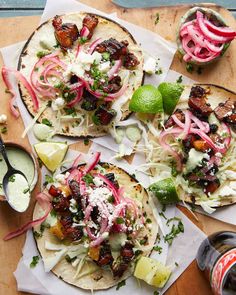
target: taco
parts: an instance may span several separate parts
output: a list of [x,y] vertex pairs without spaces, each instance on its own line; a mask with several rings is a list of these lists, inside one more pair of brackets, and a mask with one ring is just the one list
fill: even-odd
[[[135,179],[122,169],[109,163],[99,163],[99,152],[89,165],[82,164],[70,169],[64,174],[60,174],[54,177],[54,182],[49,184],[42,194],[51,199],[51,212],[43,224],[34,228],[37,246],[44,263],[45,271],[51,271],[61,279],[68,283],[81,288],[93,290],[104,289],[112,287],[132,274],[135,262],[141,255],[148,256],[152,251],[158,232],[158,226],[150,206],[147,192]],[[44,214],[40,206],[36,205],[34,212],[34,221]]]
[[56,16],[38,27],[26,43],[19,58],[18,69],[30,84],[36,95],[24,87],[24,83],[19,85],[21,97],[31,115],[36,116],[40,109],[43,113],[38,117],[39,122],[49,121],[56,133],[69,136],[83,136],[98,137],[107,133],[113,121],[117,122],[126,118],[130,115],[128,105],[134,91],[143,83],[143,55],[140,47],[129,32],[116,22],[101,16],[83,12]]
[[156,176],[156,180],[160,180],[172,178],[180,199],[187,202],[202,206],[205,211],[212,213],[216,207],[232,204],[236,202],[236,173],[235,168],[236,146],[235,141],[236,131],[236,94],[219,86],[211,85],[197,85],[186,86],[173,113],[165,122],[163,127],[157,131],[155,135],[150,133],[149,138],[155,147],[152,154],[151,159],[153,166],[152,173]]

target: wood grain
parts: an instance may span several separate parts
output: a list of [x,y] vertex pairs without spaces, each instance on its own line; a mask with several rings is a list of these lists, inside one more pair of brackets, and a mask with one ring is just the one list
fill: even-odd
[[[23,214],[17,214],[10,209],[5,203],[0,204],[0,225],[1,229],[0,238],[0,295],[5,294],[11,295],[27,293],[17,292],[16,285],[13,273],[21,256],[21,252],[25,239],[25,235],[8,242],[2,240],[3,236],[10,231],[15,229],[31,219],[34,200],[33,197],[31,203],[29,210]],[[116,11],[121,18],[129,21],[158,33],[169,40],[174,41],[176,27],[180,17],[189,7],[185,5],[177,9],[164,7],[152,9],[136,9],[130,10],[119,8],[107,0],[94,1],[92,0],[83,0],[82,2],[109,13]],[[172,68],[197,80],[218,84],[236,91],[235,74],[234,69],[236,65],[235,54],[236,42],[233,42],[230,49],[225,57],[218,63],[204,70],[201,76],[196,74],[190,75],[186,72],[184,64],[180,62],[177,55],[172,65]],[[31,17],[21,17],[5,19],[0,19],[0,47],[6,46],[19,41],[26,39],[36,27],[40,18],[33,16]],[[172,287],[168,290],[166,294],[171,295],[207,295],[211,294],[209,286],[202,274],[198,270],[195,262],[193,262]],[[0,113],[6,113],[8,116],[8,132],[2,138],[12,140],[18,142],[22,142],[21,136],[23,129],[23,124],[21,119],[15,120],[8,111],[8,103],[9,95],[5,93],[5,87],[1,79],[0,84]],[[202,215],[198,214],[199,222],[193,221],[207,234],[220,230],[236,230],[236,226],[232,226]],[[226,17],[229,24],[236,29],[236,24],[234,19],[229,12],[221,8],[213,7]],[[160,21],[156,26],[154,23],[155,15],[158,11],[160,15]],[[78,143],[72,147],[79,150],[84,144]],[[27,139],[24,139],[24,143],[29,146]],[[181,208],[187,215],[186,210]],[[0,64],[2,67],[2,60],[0,60]],[[36,192],[39,186],[38,184]]]

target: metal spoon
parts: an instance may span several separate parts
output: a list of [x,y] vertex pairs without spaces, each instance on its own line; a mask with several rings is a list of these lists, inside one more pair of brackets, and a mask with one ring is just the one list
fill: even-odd
[[3,189],[5,196],[6,199],[11,207],[18,212],[23,212],[29,207],[27,206],[24,211],[20,210],[14,206],[11,202],[9,202],[8,188],[9,180],[10,182],[9,178],[13,177],[14,175],[19,174],[23,176],[26,180],[28,184],[28,181],[24,173],[23,172],[12,167],[12,166],[9,161],[6,151],[5,145],[0,136],[0,152],[2,155],[4,159],[7,166],[7,172],[4,176],[2,186],[3,184]]

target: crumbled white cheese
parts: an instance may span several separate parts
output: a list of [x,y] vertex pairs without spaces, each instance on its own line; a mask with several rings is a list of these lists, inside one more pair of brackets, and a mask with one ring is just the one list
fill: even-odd
[[62,184],[65,184],[66,182],[65,178],[65,174],[58,174],[54,177],[56,181]]
[[51,106],[54,112],[55,111],[56,111],[64,107],[65,103],[65,100],[61,97],[56,98],[53,102],[52,100],[52,104]]
[[94,177],[93,179],[93,183],[94,181],[95,186],[100,187],[102,184],[103,186],[103,180],[98,177]]
[[83,77],[85,72],[85,71],[81,64],[73,64],[71,68],[71,72],[75,74],[75,75],[79,77]]
[[70,198],[70,205],[69,209],[72,213],[76,213],[78,211],[77,204],[76,200],[72,198],[71,200]]
[[101,63],[98,67],[99,71],[103,72],[107,72],[110,68],[110,61],[105,61],[107,62]]
[[86,53],[82,51],[81,51],[78,56],[77,58],[77,62],[78,61],[84,64],[89,64],[91,65],[94,61],[95,57],[92,55]]
[[5,124],[7,120],[7,116],[5,114],[1,114],[0,117],[0,124]]
[[156,69],[156,60],[152,57],[149,56],[144,62],[143,70],[148,74],[150,74],[150,75],[155,73]]
[[99,64],[101,62],[102,58],[102,54],[101,54],[96,51],[94,51],[92,55],[93,58],[96,63]]

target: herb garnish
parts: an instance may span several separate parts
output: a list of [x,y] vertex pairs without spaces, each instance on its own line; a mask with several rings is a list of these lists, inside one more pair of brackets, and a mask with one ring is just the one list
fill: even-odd
[[100,125],[101,124],[100,119],[97,115],[93,114],[95,115],[92,115],[92,120],[95,125]]
[[23,192],[24,194],[28,193],[30,189],[28,188],[26,188]]
[[83,44],[89,39],[86,37],[80,37],[79,39],[79,43],[82,44]]
[[40,58],[41,58],[49,54],[51,52],[45,51],[41,51],[37,52],[37,57]]
[[33,256],[32,259],[31,263],[30,264],[30,268],[32,268],[36,267],[37,263],[38,264],[40,258],[37,254],[37,256]]
[[85,182],[88,187],[90,185],[88,184],[93,184],[93,176],[92,175],[88,173],[89,174],[87,174],[81,178],[85,181]]
[[193,64],[189,63],[186,63],[186,70],[190,73],[192,73],[194,70]]
[[46,174],[45,176],[45,180],[44,184],[45,186],[50,183],[53,183],[54,181],[53,177],[49,175]]
[[163,212],[160,212],[159,215],[165,219],[167,220],[167,218]]
[[152,220],[149,218],[147,218],[146,221],[146,223],[150,223],[148,224],[152,223]]
[[158,252],[160,255],[162,252],[162,247],[158,246],[154,246],[153,249],[153,250]]
[[8,182],[15,182],[15,175],[11,175],[8,180],[10,181]]
[[7,127],[5,125],[2,129],[1,127],[1,133],[4,134],[7,132]]
[[103,60],[108,61],[110,60],[110,53],[109,52],[106,52],[102,53],[102,56]]
[[181,220],[180,222],[179,220],[178,225],[173,224],[170,233],[165,236],[164,237],[164,241],[168,243],[170,245],[172,245],[173,240],[179,233],[183,233],[184,231],[184,226]]
[[123,280],[117,284],[116,290],[118,290],[122,287],[126,285],[126,281],[124,280]]
[[57,217],[57,214],[55,210],[53,208],[50,212],[50,215],[53,217]]
[[77,257],[75,257],[71,258],[68,254],[65,256],[65,260],[69,263],[71,263],[77,259]]
[[43,118],[42,120],[42,124],[46,125],[50,127],[52,127],[52,123],[46,118]]
[[73,107],[69,108],[65,108],[63,109],[67,115],[72,115],[72,117],[76,116],[76,109]]
[[175,264],[177,268],[179,265],[176,261]]
[[84,145],[87,145],[85,146],[89,145],[89,139],[84,139]]
[[153,295],[159,295],[160,294],[159,291],[155,290],[157,291],[154,291]]
[[176,83],[182,83],[183,82],[183,78],[181,74],[176,81]]
[[121,217],[117,217],[116,219],[116,223],[119,224],[123,224],[124,223],[124,219]]
[[160,19],[160,17],[159,13],[156,13],[155,16],[155,25],[157,25]]

